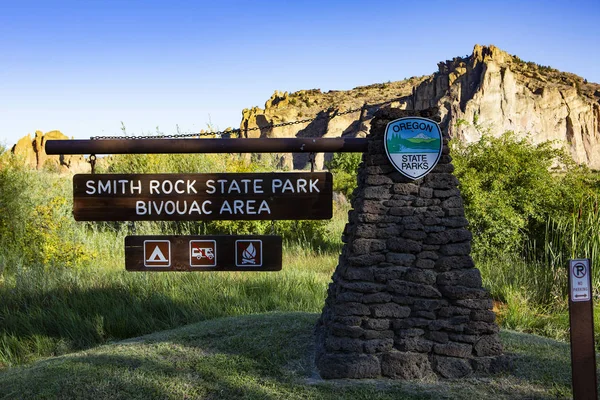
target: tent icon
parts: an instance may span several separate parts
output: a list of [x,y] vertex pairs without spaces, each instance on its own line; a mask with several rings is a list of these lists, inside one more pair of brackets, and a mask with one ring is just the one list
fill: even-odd
[[144,267],[170,267],[171,263],[171,248],[169,240],[144,240]]

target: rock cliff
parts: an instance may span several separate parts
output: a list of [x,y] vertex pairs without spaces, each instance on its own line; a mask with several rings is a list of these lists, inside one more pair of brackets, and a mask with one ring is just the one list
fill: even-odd
[[59,131],[51,131],[44,134],[40,131],[36,131],[33,139],[30,134],[22,138],[12,147],[11,151],[16,155],[23,158],[26,164],[38,170],[44,169],[64,173],[90,173],[90,166],[86,161],[82,155],[47,155],[45,151],[45,145],[47,140],[63,140],[70,139]]
[[[423,110],[436,106],[440,111],[441,125],[449,131],[449,135],[469,142],[477,140],[484,131],[497,135],[507,130],[515,131],[519,135],[529,135],[534,144],[550,139],[567,146],[576,162],[585,164],[594,169],[600,169],[600,85],[588,82],[580,77],[531,62],[526,62],[495,47],[476,45],[471,56],[459,57],[438,64],[438,71],[429,76],[415,77],[401,81],[360,87],[347,91],[332,91],[322,94],[320,90],[305,90],[289,94],[276,92],[266,103],[264,108],[244,109],[240,127],[243,137],[309,137],[364,136],[370,127],[370,122],[375,112],[384,106],[409,110]],[[305,168],[307,161],[306,155],[283,155],[282,162],[290,168]],[[313,118],[319,117],[314,121],[272,128],[271,125]],[[324,158],[317,156],[317,167],[322,169]]]

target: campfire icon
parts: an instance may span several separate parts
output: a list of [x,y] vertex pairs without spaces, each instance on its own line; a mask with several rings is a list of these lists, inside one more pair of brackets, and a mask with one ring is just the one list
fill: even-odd
[[262,266],[262,240],[236,240],[236,266],[241,267],[258,267]]
[[242,252],[242,264],[250,264],[255,265],[256,263],[256,249],[252,243],[250,241],[250,243],[246,249]]

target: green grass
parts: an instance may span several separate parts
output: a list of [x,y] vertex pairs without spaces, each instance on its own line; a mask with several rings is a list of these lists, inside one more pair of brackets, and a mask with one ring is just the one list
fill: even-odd
[[116,270],[93,269],[80,271],[60,270],[50,272],[26,270],[7,278],[0,289],[0,363],[9,366],[31,361],[36,358],[91,347],[111,340],[128,338],[217,317],[272,311],[320,311],[324,301],[326,287],[336,263],[336,257],[311,253],[298,254],[299,249],[289,249],[284,258],[284,271],[271,273],[134,273]]
[[318,314],[303,313],[272,313],[215,319],[169,331],[160,332],[139,338],[110,344],[88,351],[48,359],[0,373],[0,398],[39,399],[183,399],[394,399],[480,399],[567,398],[571,396],[569,348],[566,344],[535,336],[508,331],[500,332],[506,351],[513,355],[512,371],[490,376],[476,376],[460,380],[429,380],[405,382],[388,380],[341,381],[323,381],[316,375],[313,362],[313,330]]

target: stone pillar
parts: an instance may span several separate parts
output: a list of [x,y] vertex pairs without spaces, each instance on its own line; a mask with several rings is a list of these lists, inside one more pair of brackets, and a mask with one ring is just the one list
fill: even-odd
[[358,183],[343,238],[344,245],[316,331],[316,364],[322,378],[376,378],[381,376],[402,379],[413,379],[435,374],[445,378],[465,377],[475,371],[487,371],[494,366],[502,350],[489,292],[482,288],[481,276],[470,255],[472,235],[468,229],[463,206],[445,136],[442,156],[434,170],[421,179],[413,181],[396,171],[385,154],[383,138],[387,123],[398,118],[414,115],[437,120],[437,110],[409,111],[394,109],[383,109],[372,120],[368,152],[364,154],[358,173]]

